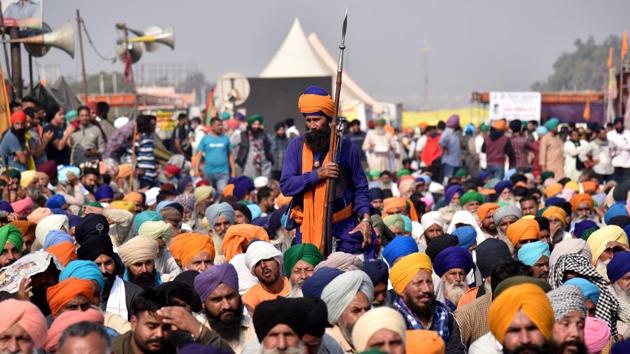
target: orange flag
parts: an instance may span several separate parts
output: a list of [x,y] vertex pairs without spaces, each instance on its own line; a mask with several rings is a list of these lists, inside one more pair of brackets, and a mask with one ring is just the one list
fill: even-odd
[[583,117],[586,121],[590,121],[591,117],[591,113],[590,100],[588,97],[585,106],[583,113]]
[[624,31],[622,40],[620,56],[622,63],[628,51],[628,36],[627,31]]
[[609,49],[608,64],[608,68],[611,69],[612,69],[614,64],[613,59],[613,49],[611,46]]
[[11,116],[10,108],[10,104],[7,87],[5,83],[2,71],[2,67],[0,65],[0,134],[2,134],[5,130],[9,129],[11,125],[10,122],[10,114]]

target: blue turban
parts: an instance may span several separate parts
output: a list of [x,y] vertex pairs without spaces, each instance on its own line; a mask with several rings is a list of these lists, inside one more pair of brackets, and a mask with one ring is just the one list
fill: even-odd
[[630,252],[623,251],[615,253],[612,259],[607,266],[607,274],[609,279],[611,283],[613,283],[625,276],[630,270]]
[[629,216],[628,213],[625,202],[615,202],[608,210],[605,214],[604,216],[604,220],[607,225],[613,217],[618,216]]
[[113,199],[114,195],[113,189],[108,185],[104,184],[100,186],[95,190],[94,195],[96,200],[99,201],[106,199]]
[[445,190],[445,196],[444,194],[445,201],[447,205],[450,204],[451,201],[455,194],[459,194],[460,198],[461,197],[463,193],[463,189],[461,185],[457,184],[452,184],[454,185],[447,186]]
[[67,265],[62,271],[59,276],[59,282],[71,277],[89,280],[93,280],[97,282],[101,293],[103,291],[105,284],[104,278],[97,264],[92,261],[82,260],[74,260],[67,264]]
[[490,177],[492,177],[491,176],[490,172],[483,170],[479,172],[479,180],[483,182],[484,181]]
[[65,203],[65,199],[63,195],[59,194],[56,194],[49,198],[46,203],[45,206],[50,209],[58,209],[62,208]]
[[149,221],[162,221],[163,219],[160,214],[160,213],[156,211],[146,210],[136,215],[133,221],[133,228],[137,234],[140,227],[144,222]]
[[68,181],[67,173],[69,172],[73,173],[76,177],[80,177],[81,173],[81,171],[78,167],[71,165],[66,166],[60,165],[62,166],[58,166],[58,182],[61,184],[66,184]]
[[233,179],[230,183],[234,184],[233,194],[236,198],[240,200],[244,198],[246,194],[255,189],[255,187],[252,181],[249,177],[245,176],[240,176]]
[[326,286],[335,278],[344,273],[337,268],[323,267],[314,272],[312,276],[304,281],[302,288],[302,290],[304,297],[320,298],[323,291]]
[[2,200],[0,200],[0,209],[1,211],[5,211],[9,213],[13,213],[14,211],[9,202]]
[[262,211],[260,207],[256,204],[248,204],[247,207],[249,209],[252,216],[252,220],[257,219],[262,213]]
[[74,245],[75,241],[69,234],[64,231],[58,230],[51,230],[46,235],[43,247],[44,250],[50,247],[58,244],[62,242],[67,241]]
[[573,230],[573,235],[577,238],[582,238],[588,233],[586,232],[590,230],[599,228],[599,226],[594,221],[590,220],[583,220],[583,221],[576,223]]
[[364,272],[368,274],[374,286],[378,284],[387,284],[389,275],[388,272],[388,266],[383,260],[379,259],[371,259],[364,262],[363,268],[364,266]]
[[404,231],[407,233],[411,233],[412,229],[412,222],[410,218],[407,216],[402,214],[400,215],[404,223]]
[[77,226],[80,222],[81,222],[82,218],[76,215],[68,215],[69,223],[69,227],[70,229]]
[[388,244],[383,250],[383,256],[386,260],[389,265],[392,267],[396,260],[409,254],[418,252],[419,250],[416,242],[412,237],[406,236],[398,235],[391,241]]
[[565,281],[563,285],[573,285],[579,287],[582,291],[586,299],[592,300],[593,304],[596,306],[600,295],[600,289],[596,285],[589,281],[583,278],[575,277],[577,278],[572,278],[566,281]]
[[459,269],[463,269],[465,274],[468,274],[474,265],[472,255],[464,248],[457,246],[452,246],[444,249],[438,253],[433,262],[433,269],[438,276],[441,277],[447,272],[452,269],[458,268]]
[[494,188],[496,192],[497,196],[501,194],[505,188],[509,189],[510,191],[511,192],[513,188],[512,184],[508,181],[506,180],[502,180],[497,183]]
[[531,267],[543,256],[550,257],[550,252],[549,243],[542,241],[537,241],[524,244],[518,251],[518,260]]
[[546,207],[553,206],[557,206],[562,207],[559,205],[565,202],[565,199],[558,197],[552,197],[547,199],[546,198],[545,205]]
[[155,210],[158,212],[159,212],[164,208],[172,204],[177,203],[173,200],[162,200],[164,201],[160,201],[156,206]]
[[475,128],[473,124],[471,123],[467,125],[466,125],[464,129],[464,134],[469,135],[473,135],[475,131]]
[[458,238],[458,245],[468,250],[476,241],[477,232],[472,226],[467,225],[456,228],[451,234]]
[[550,131],[555,130],[558,126],[560,123],[559,119],[557,118],[551,118],[544,123],[544,126]]

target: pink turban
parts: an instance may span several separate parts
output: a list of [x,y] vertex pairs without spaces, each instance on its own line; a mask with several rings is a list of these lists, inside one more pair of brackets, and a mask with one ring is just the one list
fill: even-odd
[[18,324],[28,333],[32,340],[35,348],[40,349],[46,340],[47,328],[47,323],[45,317],[37,307],[29,301],[25,301],[12,299],[8,299],[0,302],[0,312],[2,315],[2,321],[0,321],[0,334],[11,328],[14,324]]
[[57,348],[58,342],[64,330],[77,323],[85,321],[103,324],[104,320],[103,314],[98,310],[91,308],[86,311],[73,310],[65,312],[58,316],[52,323],[47,336],[44,347],[47,352],[56,352]]
[[611,335],[610,328],[606,322],[597,318],[591,317],[587,317],[585,322],[584,335],[584,339],[585,345],[589,354],[594,353],[599,353],[607,346],[610,341]]
[[30,213],[27,217],[27,221],[32,222],[30,223],[36,224],[40,222],[41,220],[47,216],[52,215],[52,213],[51,209],[39,207]]
[[26,198],[11,203],[11,206],[16,214],[17,214],[21,217],[26,217],[36,207],[33,201],[30,197],[26,197]]

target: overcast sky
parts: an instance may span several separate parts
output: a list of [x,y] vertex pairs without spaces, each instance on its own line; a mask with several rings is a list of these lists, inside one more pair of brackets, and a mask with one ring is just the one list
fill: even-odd
[[[423,91],[423,66],[421,48],[424,39],[432,47],[429,56],[429,87],[435,106],[451,106],[464,103],[472,90],[527,90],[534,81],[544,79],[551,73],[553,61],[563,52],[572,50],[574,39],[592,36],[599,41],[611,34],[620,34],[630,27],[630,1],[541,0],[521,1],[489,0],[482,1],[412,0],[401,1],[357,0],[352,1],[332,0],[307,1],[299,0],[105,0],[45,0],[44,18],[54,29],[75,17],[75,9],[79,8],[98,49],[112,57],[118,33],[113,26],[118,20],[140,29],[153,25],[174,25],[176,33],[176,50],[172,51],[165,47],[154,53],[145,53],[142,62],[196,63],[209,81],[213,81],[227,71],[237,71],[249,76],[257,76],[283,41],[295,17],[299,18],[306,33],[315,32],[335,57],[340,36],[341,19],[347,5],[349,10],[346,69],[364,90],[379,100],[417,105]],[[40,63],[60,65],[63,73],[73,77],[81,74],[78,54],[73,61],[59,50],[52,50]],[[88,74],[100,71],[123,70],[120,62],[113,65],[98,58],[88,46],[86,53]]]

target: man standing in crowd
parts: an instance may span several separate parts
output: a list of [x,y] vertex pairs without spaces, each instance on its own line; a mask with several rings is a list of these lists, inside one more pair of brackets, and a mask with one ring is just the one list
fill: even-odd
[[91,121],[91,116],[90,109],[86,106],[82,106],[77,109],[78,117],[78,124],[72,123],[76,125],[76,129],[72,134],[70,138],[70,144],[72,147],[72,151],[71,160],[73,165],[77,166],[84,162],[99,160],[105,149],[105,142],[102,133],[98,126],[94,125]]
[[[211,128],[208,134],[203,137],[197,148],[196,161],[199,161],[198,170],[198,174],[203,177],[221,193],[227,184],[230,176],[234,177],[236,173],[234,159],[230,140],[223,133],[223,124],[221,120],[217,118],[213,118],[210,123]],[[203,157],[203,174],[201,168],[201,157]]]
[[176,152],[184,156],[186,160],[190,160],[192,156],[191,139],[191,128],[189,124],[188,117],[185,113],[180,113],[177,118],[177,124],[174,130],[173,129],[172,139],[174,146]]
[[447,178],[453,176],[455,172],[462,164],[461,155],[461,129],[458,115],[453,115],[446,121],[446,127],[440,139],[440,144],[442,148],[442,162],[444,169],[444,177]]
[[273,158],[272,149],[272,144],[264,129],[264,121],[262,115],[256,114],[247,118],[247,129],[240,134],[235,144],[239,146],[237,153],[236,162],[241,169],[243,174],[251,178],[255,178],[259,176],[263,176],[270,177],[272,165],[276,163]]
[[288,145],[290,139],[286,136],[286,127],[284,123],[277,123],[275,127],[275,134],[272,139],[272,145],[273,159],[275,162],[272,167],[272,171],[271,178],[280,181],[281,175],[284,158]]
[[560,179],[564,177],[564,168],[563,170],[564,163],[563,142],[559,136],[557,131],[560,121],[556,118],[551,118],[543,124],[549,132],[542,137],[541,136],[539,143],[539,152],[540,164],[543,171],[550,171],[554,173],[556,179]]

